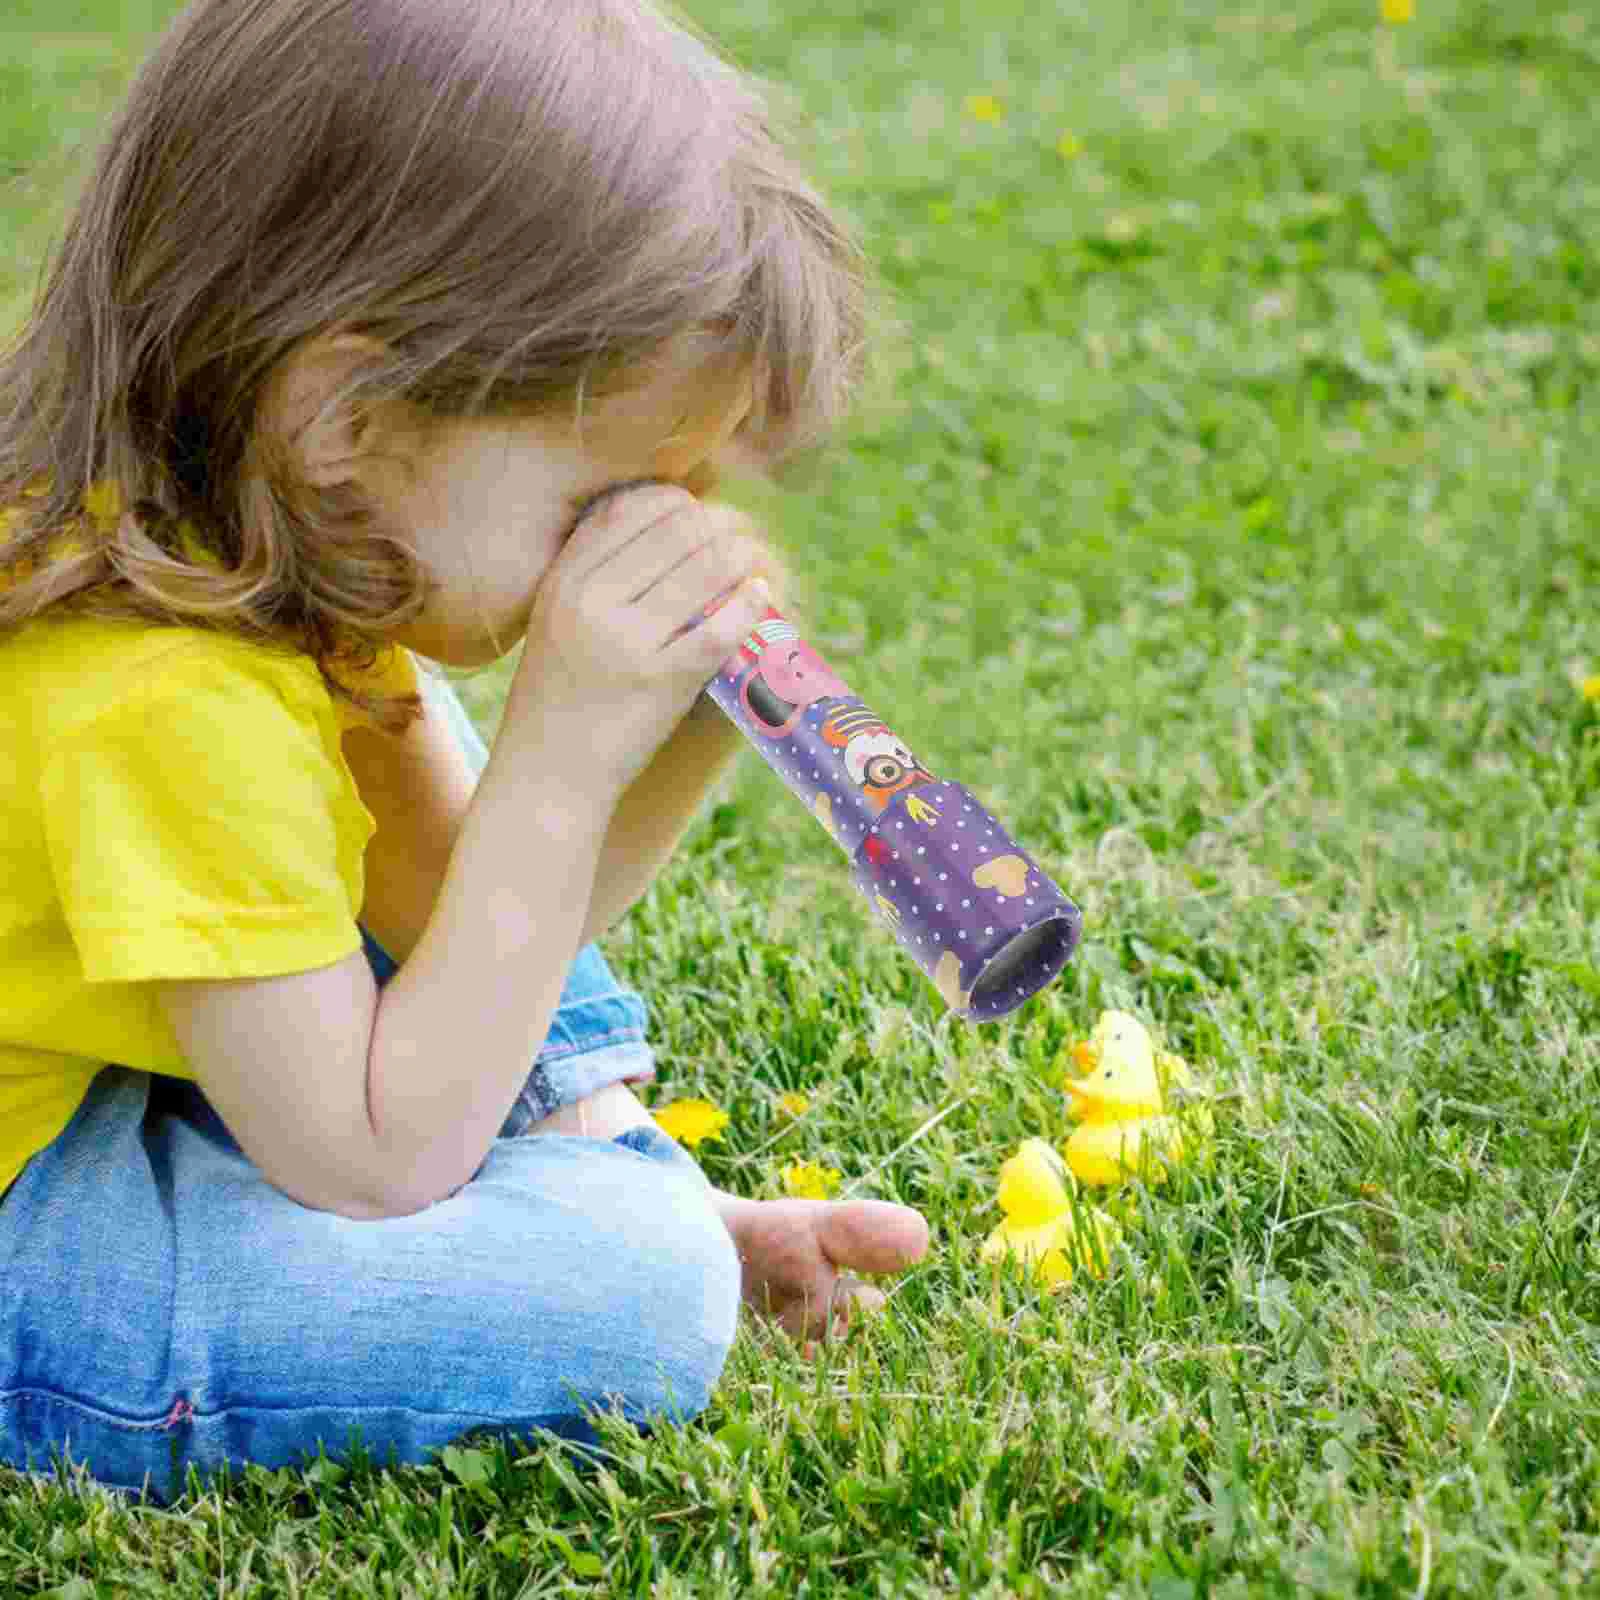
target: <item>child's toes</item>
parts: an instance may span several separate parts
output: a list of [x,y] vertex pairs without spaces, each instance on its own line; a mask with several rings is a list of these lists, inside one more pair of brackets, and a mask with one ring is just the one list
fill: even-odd
[[919,1213],[908,1207],[888,1202],[867,1200],[828,1204],[818,1218],[818,1240],[826,1256],[839,1268],[862,1272],[877,1273],[897,1271],[920,1260],[927,1250],[929,1235],[927,1223]]
[[837,1331],[843,1332],[854,1317],[864,1314],[869,1315],[877,1313],[887,1304],[887,1295],[880,1289],[853,1279],[841,1279],[835,1298],[835,1320]]
[[784,1321],[787,1332],[805,1341],[803,1353],[808,1360],[816,1354],[816,1335],[821,1335],[824,1340],[842,1338],[857,1318],[878,1313],[887,1303],[887,1296],[880,1290],[857,1279],[841,1275],[836,1280],[825,1308],[797,1308],[796,1314]]

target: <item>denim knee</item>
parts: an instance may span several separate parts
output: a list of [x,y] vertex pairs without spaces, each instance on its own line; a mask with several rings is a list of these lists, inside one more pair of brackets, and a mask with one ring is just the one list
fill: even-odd
[[300,1466],[321,1447],[338,1459],[357,1436],[379,1463],[422,1464],[438,1449],[478,1430],[527,1437],[539,1429],[592,1442],[591,1413],[614,1412],[639,1425],[686,1420],[706,1407],[735,1339],[740,1293],[740,1262],[703,1173],[663,1132],[647,1124],[608,1141],[553,1135],[496,1140],[481,1171],[455,1195],[416,1215],[363,1223],[302,1207],[270,1187],[219,1125],[149,1112],[147,1075],[108,1068],[72,1128],[28,1168],[7,1198],[0,1267],[0,1462],[24,1471],[44,1466],[54,1451],[69,1449],[105,1485],[176,1495],[190,1466],[208,1474],[226,1465]]
[[[677,1229],[671,1255],[656,1254],[640,1263],[642,1301],[654,1307],[654,1319],[661,1328],[701,1326],[710,1336],[698,1340],[663,1340],[659,1393],[633,1396],[623,1409],[631,1416],[654,1411],[682,1421],[704,1410],[724,1368],[735,1337],[742,1293],[742,1268],[737,1249],[715,1206],[715,1193],[696,1162],[663,1131],[649,1126],[629,1130],[613,1141],[691,1180],[699,1204],[684,1202],[681,1189],[662,1197],[662,1203],[673,1208]],[[641,1187],[641,1203],[650,1203],[649,1185]]]

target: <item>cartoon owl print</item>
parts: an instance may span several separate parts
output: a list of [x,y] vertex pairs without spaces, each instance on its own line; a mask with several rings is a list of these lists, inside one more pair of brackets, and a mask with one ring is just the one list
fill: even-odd
[[916,785],[937,781],[900,739],[866,706],[857,701],[829,709],[820,728],[825,742],[840,752],[846,771],[876,811],[883,811],[893,796]]

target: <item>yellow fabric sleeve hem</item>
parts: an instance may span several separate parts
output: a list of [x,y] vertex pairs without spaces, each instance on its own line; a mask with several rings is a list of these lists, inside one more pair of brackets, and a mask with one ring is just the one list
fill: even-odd
[[[347,957],[362,947],[361,932],[353,921],[285,908],[244,911],[234,916],[212,913],[204,918],[145,921],[130,925],[79,917],[72,928],[86,982],[93,983],[264,978],[323,968]],[[238,941],[239,933],[246,933],[249,941],[242,949]]]

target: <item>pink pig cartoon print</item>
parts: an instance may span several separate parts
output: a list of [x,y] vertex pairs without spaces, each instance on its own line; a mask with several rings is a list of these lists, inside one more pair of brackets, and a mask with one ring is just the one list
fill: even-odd
[[738,697],[756,732],[777,740],[793,732],[808,707],[821,699],[847,696],[849,691],[811,646],[801,639],[795,626],[774,614],[758,624],[745,639],[738,654],[725,663],[724,671],[739,675]]

